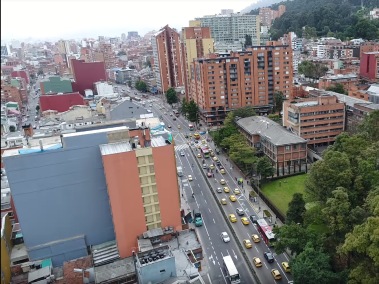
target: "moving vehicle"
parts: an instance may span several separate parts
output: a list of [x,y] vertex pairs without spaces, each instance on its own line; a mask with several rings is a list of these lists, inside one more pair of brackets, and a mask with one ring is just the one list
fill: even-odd
[[264,252],[264,256],[269,263],[273,263],[274,262],[274,258],[272,253],[270,252]]
[[173,110],[174,115],[177,117],[179,117],[180,113],[176,110]]
[[182,167],[177,167],[177,173],[179,177],[182,177],[183,175],[183,171]]
[[240,216],[244,215],[244,212],[242,208],[237,208],[236,211],[236,213]]
[[201,142],[202,144],[206,144],[206,140],[203,139]]
[[230,238],[226,232],[222,232],[221,234],[221,238],[225,243],[230,241]]
[[202,168],[203,166],[203,169],[207,169],[208,167],[208,165],[207,164],[203,164]]
[[189,181],[193,181],[192,175],[188,175],[188,179]]
[[224,168],[220,169],[220,173],[223,174],[225,174],[226,173],[224,169],[222,169]]
[[184,151],[181,151],[180,154],[181,156],[185,156],[185,155]]
[[192,124],[189,124],[189,129],[190,131],[194,131],[195,128],[194,127]]
[[202,158],[201,154],[197,154],[197,156],[198,158]]
[[258,219],[259,219],[258,216],[254,215],[250,215],[250,217],[249,217],[251,221],[251,222],[256,224]]
[[262,266],[262,262],[261,261],[258,257],[254,257],[253,260],[254,263],[256,267],[261,267]]
[[249,225],[249,219],[246,217],[242,217],[241,220],[244,225]]
[[283,262],[281,263],[283,268],[285,272],[290,273],[291,273],[291,269],[288,262]]
[[237,219],[235,215],[233,214],[229,214],[229,218],[232,223],[237,222]]
[[226,183],[227,182],[223,179],[221,179],[220,182],[222,185],[225,185]]
[[244,244],[246,248],[252,248],[252,244],[250,240],[246,239],[243,240],[243,244]]
[[235,196],[234,195],[230,195],[229,197],[232,202],[235,202],[237,200]]
[[181,127],[182,126],[178,125],[178,129],[181,129]]
[[202,145],[202,143],[200,146],[201,152],[204,158],[209,158],[210,156],[210,154],[207,146],[206,145]]
[[209,168],[213,170],[215,168],[213,164],[212,163],[209,167],[211,167]]
[[234,264],[232,257],[229,255],[224,257],[223,258],[223,269],[226,275],[226,278],[229,279],[230,283],[233,284],[241,283],[240,277],[237,269],[235,265]]
[[225,198],[223,198],[222,200],[221,198],[221,202],[223,205],[227,205],[227,202]]
[[207,175],[208,178],[211,178],[212,176],[212,174],[208,172]]
[[203,224],[202,216],[199,210],[195,209],[193,211],[194,218],[194,222],[196,227],[202,226]]
[[253,234],[252,236],[252,240],[256,243],[260,242],[259,236],[257,234]]
[[219,193],[222,193],[222,189],[219,187],[215,190]]
[[197,133],[195,133],[194,136],[196,140],[199,140],[200,139],[200,135]]
[[223,187],[223,189],[225,193],[229,193],[230,191],[228,187]]
[[235,190],[234,188],[234,192],[236,195],[240,194],[240,190],[236,188]]
[[272,268],[271,273],[276,281],[277,280],[278,280],[282,278],[280,273],[277,269],[273,269]]
[[257,228],[261,235],[262,235],[263,239],[268,246],[270,247],[274,246],[275,240],[276,242],[275,234],[273,233],[271,228],[264,219],[258,219],[257,222]]
[[171,128],[171,125],[168,125],[168,128]]

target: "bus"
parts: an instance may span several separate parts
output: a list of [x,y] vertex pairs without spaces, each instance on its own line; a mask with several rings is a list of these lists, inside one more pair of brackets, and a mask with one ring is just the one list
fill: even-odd
[[194,136],[196,140],[199,140],[200,139],[200,135],[197,133],[195,133]]
[[223,267],[227,278],[231,284],[239,283],[241,282],[240,277],[232,258],[229,254],[228,256],[223,257]]
[[174,115],[177,117],[179,117],[180,114],[179,113],[177,110],[173,110]]
[[270,227],[264,219],[258,219],[257,222],[257,228],[265,242],[269,247],[273,247],[276,240],[275,235],[272,231],[271,227]]
[[209,158],[210,156],[210,152],[207,146],[208,145],[205,145],[201,144],[201,152],[204,158]]
[[194,131],[194,126],[191,124],[189,124],[189,129],[190,131]]

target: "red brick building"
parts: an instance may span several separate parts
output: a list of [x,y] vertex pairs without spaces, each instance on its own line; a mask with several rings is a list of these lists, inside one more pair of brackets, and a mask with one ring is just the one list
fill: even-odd
[[55,94],[50,94],[42,95],[39,97],[40,111],[41,113],[48,110],[55,110],[59,112],[57,113],[68,111],[72,106],[79,105],[85,105],[85,103],[83,97],[77,92],[75,93]]
[[20,77],[24,79],[25,79],[26,84],[29,84],[30,80],[29,79],[29,75],[27,71],[23,70],[19,71],[12,71],[11,75],[14,79],[16,77]]
[[370,82],[378,82],[379,80],[379,52],[372,52],[368,53],[363,53],[362,56],[360,64],[360,78],[363,80]]

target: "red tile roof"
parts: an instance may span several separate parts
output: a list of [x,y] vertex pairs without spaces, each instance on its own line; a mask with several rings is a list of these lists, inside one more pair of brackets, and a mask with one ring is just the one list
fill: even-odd
[[78,105],[85,105],[83,97],[77,92],[78,93],[67,93],[59,95],[43,95],[39,97],[40,103],[41,111],[51,110],[55,110],[59,112],[64,112],[68,110],[71,106]]

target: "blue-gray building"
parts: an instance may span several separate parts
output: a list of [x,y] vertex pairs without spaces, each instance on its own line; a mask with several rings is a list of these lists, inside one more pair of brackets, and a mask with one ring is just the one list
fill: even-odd
[[[119,127],[66,134],[62,135],[61,140],[63,147],[59,149],[55,149],[36,153],[20,154],[17,149],[4,151],[3,157],[8,179],[23,235],[25,244],[31,260],[51,258],[54,267],[61,266],[63,262],[88,255],[89,246],[115,240],[115,235],[99,145],[108,143],[107,132],[127,127]],[[49,147],[53,145],[44,145],[44,149]]]

